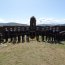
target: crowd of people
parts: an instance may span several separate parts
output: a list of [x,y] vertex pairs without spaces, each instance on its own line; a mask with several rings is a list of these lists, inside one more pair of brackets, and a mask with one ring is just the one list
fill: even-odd
[[[64,35],[65,31],[60,31],[58,27],[57,28],[52,28],[53,27],[45,28],[43,27],[41,29],[38,26],[35,31],[32,31],[32,32],[30,31],[30,28],[29,27],[26,27],[26,29],[24,29],[24,27],[20,28],[20,27],[16,28],[15,26],[14,28],[9,28],[9,29],[8,28],[4,28],[4,30],[2,32],[0,32],[0,43],[7,43],[8,42],[8,43],[12,43],[15,44],[15,43],[24,43],[26,39],[26,42],[30,42],[30,39],[32,35],[33,37],[35,37],[36,40],[39,42],[40,42],[40,38],[42,42],[49,42],[49,43],[59,43],[64,40],[65,37],[65,34]],[[31,33],[30,32],[31,32]]]
[[39,33],[38,35],[38,30],[36,34],[37,35],[36,38],[37,36],[37,41],[39,41],[39,34],[41,35],[41,38],[43,42],[56,43],[60,43],[62,39],[60,38],[64,36],[61,35],[61,30],[60,32],[59,28],[53,28],[49,27],[51,28],[42,28],[40,32]]

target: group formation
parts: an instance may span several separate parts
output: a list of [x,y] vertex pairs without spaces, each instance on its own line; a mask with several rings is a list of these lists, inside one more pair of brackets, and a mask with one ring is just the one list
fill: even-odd
[[[41,29],[37,31],[36,32],[36,38],[38,42],[39,40],[39,36],[41,36],[41,39],[43,42],[54,43],[56,44],[57,43],[61,44],[62,41],[65,41],[65,30],[62,30],[62,25],[61,27],[57,26],[58,27],[52,26],[54,27],[48,26],[50,27],[41,27]],[[61,28],[61,29],[60,30],[60,28]]]
[[12,26],[4,26],[0,27],[0,43],[7,43],[7,42],[15,44],[15,43],[19,43],[30,42],[30,39],[35,39],[39,42],[43,41],[42,42],[56,43],[60,43],[60,42],[65,40],[65,25],[64,27],[62,26],[37,26],[36,23],[36,19],[33,15],[30,19],[30,26],[27,25],[27,26],[22,25],[24,26],[14,26],[16,25]]
[[30,39],[36,39],[36,41],[41,42],[55,43],[60,43],[60,42],[65,40],[65,31],[61,31],[59,28],[59,27],[54,28],[56,27],[50,27],[46,28],[48,27],[43,27],[37,26],[35,30],[30,30],[30,28],[28,25],[27,27],[25,26],[20,27],[22,26],[18,27],[2,27],[1,31],[0,32],[0,43],[8,43],[6,42],[10,43],[14,43],[12,44],[19,43],[30,42]]

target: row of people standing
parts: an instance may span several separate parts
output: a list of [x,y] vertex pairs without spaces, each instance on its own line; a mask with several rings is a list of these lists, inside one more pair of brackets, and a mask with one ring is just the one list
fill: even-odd
[[36,34],[37,33],[36,37],[38,42],[39,40],[40,42],[39,38],[40,40],[39,36],[41,36],[42,41],[45,42],[56,43],[60,43],[61,42],[61,38],[60,35],[61,37],[60,32],[61,32],[57,26],[57,28],[53,28],[49,27],[51,28],[41,28],[41,30],[37,30]]
[[[5,28],[4,29],[0,36],[1,40],[0,38],[1,42],[3,40],[4,43],[11,42],[16,43],[16,42],[20,43],[21,42],[21,38],[22,38],[22,42],[23,42],[26,40],[24,39],[25,35],[25,31],[23,30],[25,30],[23,26],[22,30],[19,28],[13,27],[15,28],[9,28],[11,29]],[[26,37],[27,37],[27,36],[26,35]],[[27,39],[27,41],[28,41],[28,40]]]
[[[26,31],[24,27],[22,27],[22,30],[19,26],[18,28],[14,27],[15,28],[11,28],[7,29],[9,28],[4,28],[3,33],[0,33],[0,40],[4,42],[4,43],[11,42],[16,43],[16,42],[20,43],[22,40],[22,43],[25,42],[25,37],[26,39],[26,41],[29,42],[31,40],[29,40],[31,35],[30,32],[29,26],[28,28],[27,26]],[[58,44],[61,40],[59,32],[60,32],[59,28],[50,28],[52,27],[48,28],[45,28],[41,27],[43,28],[37,27],[35,33],[32,33],[35,34],[36,40],[39,41],[40,41],[40,35],[43,42],[52,42],[57,43],[58,41]],[[26,38],[25,36],[26,34]],[[35,35],[33,35],[33,36],[34,36]],[[2,37],[2,38],[1,39],[1,37]],[[9,42],[9,40],[10,40],[10,41]]]

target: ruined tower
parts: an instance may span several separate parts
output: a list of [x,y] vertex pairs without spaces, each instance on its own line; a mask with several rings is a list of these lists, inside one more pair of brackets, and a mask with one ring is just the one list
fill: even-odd
[[31,39],[35,38],[35,34],[36,28],[36,19],[33,15],[30,19],[30,37]]
[[35,31],[36,29],[36,19],[33,15],[30,19],[30,30]]

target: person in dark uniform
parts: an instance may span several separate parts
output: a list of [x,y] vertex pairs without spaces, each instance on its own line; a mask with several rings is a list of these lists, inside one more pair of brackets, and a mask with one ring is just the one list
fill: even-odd
[[44,39],[45,33],[44,28],[42,28],[41,33],[42,40],[44,43]]
[[5,42],[3,43],[7,43],[8,42],[9,32],[7,28],[5,28],[4,32],[4,36]]
[[55,42],[56,44],[56,30],[57,29],[53,28],[52,33],[52,43]]
[[60,37],[59,33],[60,31],[58,27],[56,29],[56,42],[59,43],[60,43]]
[[20,27],[18,27],[17,31],[18,43],[22,42],[21,41],[21,36],[20,38],[21,32]]
[[49,36],[48,41],[51,42],[52,40],[51,41],[52,37],[52,31],[53,33],[52,28],[51,26],[50,29],[48,31],[49,35],[47,36]]
[[1,32],[0,34],[0,45],[1,43]]
[[26,41],[29,42],[29,38],[30,32],[29,31],[29,27],[26,27]]
[[3,38],[3,34],[1,32],[0,34],[0,44],[4,42]]
[[59,33],[60,41],[65,41],[65,30],[61,31]]
[[17,40],[17,37],[16,39],[17,35],[16,27],[14,27],[13,34],[13,44],[15,44]]
[[22,43],[26,42],[25,41],[25,30],[24,32],[25,28],[23,26],[21,31],[22,37]]
[[47,43],[49,40],[48,41],[49,37],[49,28],[46,28],[45,32],[46,38]]
[[36,39],[39,43],[40,42],[39,37],[39,27],[37,27],[36,30]]
[[10,28],[9,33],[10,38],[10,42],[14,41],[13,40],[13,30],[14,29]]
[[60,40],[61,40],[65,41],[65,29],[64,32],[63,31],[62,36],[60,34]]

